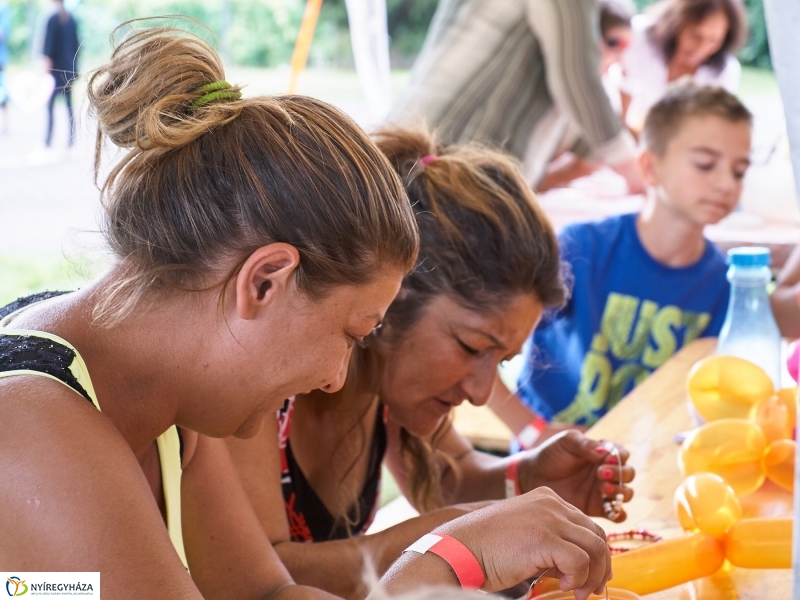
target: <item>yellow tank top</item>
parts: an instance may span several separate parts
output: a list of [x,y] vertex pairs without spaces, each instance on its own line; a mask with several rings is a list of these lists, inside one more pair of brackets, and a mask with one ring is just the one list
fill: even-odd
[[[181,484],[182,470],[179,435],[176,426],[173,425],[156,439],[160,465],[163,490],[166,507],[166,517],[168,533],[174,547],[185,567],[188,568],[183,541],[181,519]],[[29,308],[32,304],[3,318],[0,322],[0,335],[15,336],[27,336],[46,339],[69,349],[74,353],[74,358],[68,368],[96,408],[101,411],[85,362],[74,347],[62,338],[46,332],[31,330],[12,329],[7,326],[11,319]],[[25,375],[45,377],[59,382],[76,392],[80,393],[66,382],[52,375],[40,371],[25,369],[0,371],[0,378]]]

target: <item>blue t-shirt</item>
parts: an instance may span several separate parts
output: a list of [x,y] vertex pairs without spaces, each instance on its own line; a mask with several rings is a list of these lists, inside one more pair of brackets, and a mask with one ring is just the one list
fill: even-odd
[[636,229],[636,214],[627,214],[598,222],[573,225],[565,229],[559,237],[562,259],[572,268],[571,298],[564,308],[546,317],[525,346],[525,366],[519,378],[519,395],[525,403],[548,420],[591,426],[634,387],[684,345],[698,337],[718,335],[724,319],[729,295],[725,257],[708,240],[702,258],[688,267],[674,268],[661,264],[650,256],[640,242]]

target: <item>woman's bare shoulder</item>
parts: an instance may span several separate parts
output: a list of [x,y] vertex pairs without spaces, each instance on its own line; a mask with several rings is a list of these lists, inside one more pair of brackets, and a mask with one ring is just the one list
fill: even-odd
[[[62,384],[44,377],[22,376],[0,379],[0,397],[5,423],[0,441],[0,471],[6,481],[0,488],[0,539],[15,540],[15,544],[0,544],[0,563],[13,570],[30,571],[103,571],[103,597],[121,597],[136,589],[138,596],[162,595],[165,588],[177,594],[169,597],[200,598],[170,542],[160,513],[138,462],[119,431],[88,401]],[[156,581],[150,581],[150,574],[155,574]]]

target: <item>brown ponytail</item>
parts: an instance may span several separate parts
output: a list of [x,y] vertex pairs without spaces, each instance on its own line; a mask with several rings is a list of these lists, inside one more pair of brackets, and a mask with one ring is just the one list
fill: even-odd
[[251,252],[268,243],[282,241],[296,246],[302,259],[296,276],[300,289],[317,299],[334,285],[366,283],[387,264],[408,270],[414,263],[419,236],[402,184],[388,162],[364,133],[342,113],[321,101],[299,96],[226,99],[196,107],[204,86],[226,78],[219,58],[207,43],[195,36],[166,26],[136,31],[116,47],[109,63],[99,68],[89,80],[89,103],[99,122],[96,161],[97,172],[104,137],[129,153],[115,166],[102,187],[105,216],[104,232],[110,247],[123,264],[125,275],[112,285],[94,314],[107,327],[124,319],[143,298],[173,289],[194,290],[225,284]]
[[[404,279],[400,293],[387,312],[381,334],[391,343],[411,327],[434,296],[445,295],[466,307],[479,311],[501,310],[508,299],[519,294],[532,294],[546,307],[560,306],[566,298],[556,237],[551,225],[519,171],[517,164],[505,154],[480,146],[439,146],[427,133],[385,129],[375,136],[378,146],[404,181],[420,231],[420,251],[416,269]],[[430,440],[422,440],[404,431],[401,438],[409,469],[413,504],[425,511],[443,504],[440,481],[444,470],[455,466],[437,448],[438,441],[452,423],[445,421]]]

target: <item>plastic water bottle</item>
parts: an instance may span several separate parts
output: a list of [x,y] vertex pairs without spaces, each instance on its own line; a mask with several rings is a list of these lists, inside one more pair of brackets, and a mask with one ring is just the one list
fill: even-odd
[[743,247],[729,250],[727,278],[731,285],[730,300],[725,320],[719,337],[717,350],[718,354],[733,355],[747,360],[761,367],[770,376],[776,388],[780,387],[781,367],[781,336],[772,313],[766,286],[771,280],[769,248],[760,247]]

